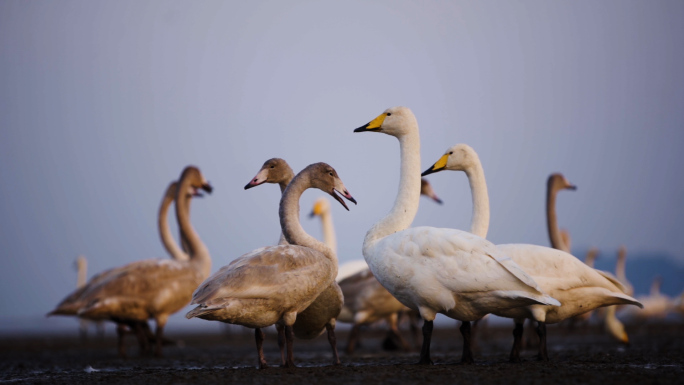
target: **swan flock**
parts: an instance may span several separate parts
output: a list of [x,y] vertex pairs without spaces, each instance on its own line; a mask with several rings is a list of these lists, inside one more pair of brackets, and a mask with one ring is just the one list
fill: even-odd
[[[549,177],[547,201],[549,235],[554,248],[527,244],[494,244],[486,239],[489,227],[490,205],[483,167],[475,150],[463,143],[451,147],[428,169],[422,172],[418,121],[409,107],[392,107],[356,129],[355,133],[383,133],[399,140],[399,189],[389,213],[374,224],[358,243],[364,257],[339,267],[336,240],[328,199],[318,199],[310,215],[321,219],[324,243],[305,232],[300,221],[300,198],[306,189],[319,189],[349,210],[345,200],[357,204],[335,169],[326,163],[312,163],[296,174],[283,158],[269,159],[243,189],[247,190],[266,183],[279,185],[281,193],[278,209],[281,231],[277,245],[267,245],[239,256],[213,273],[210,251],[190,222],[190,205],[193,198],[213,190],[198,167],[189,166],[166,188],[158,214],[159,236],[171,259],[145,259],[101,272],[86,281],[84,267],[79,274],[79,287],[63,299],[48,315],[75,316],[84,321],[111,321],[117,325],[119,355],[125,356],[124,334],[134,333],[144,354],[150,349],[159,356],[166,341],[163,332],[169,316],[191,305],[186,317],[227,323],[254,329],[258,368],[268,367],[263,348],[266,337],[263,329],[272,325],[277,329],[282,367],[295,367],[294,338],[312,339],[326,333],[332,352],[332,365],[340,364],[335,335],[336,321],[354,324],[346,352],[351,355],[361,327],[384,319],[390,327],[389,333],[409,349],[396,328],[402,315],[423,319],[419,364],[433,364],[430,354],[433,324],[438,313],[461,322],[460,331],[464,342],[461,363],[474,363],[471,345],[471,323],[491,314],[512,319],[514,328],[510,361],[519,362],[523,321],[536,322],[540,360],[549,360],[546,348],[546,325],[581,316],[601,307],[610,307],[607,329],[614,329],[616,304],[643,307],[624,276],[624,261],[619,267],[617,277],[586,265],[570,253],[569,234],[558,229],[555,208],[556,193],[562,189],[575,189],[560,173]],[[446,170],[464,171],[471,186],[473,214],[469,231],[425,226],[410,227],[418,211],[421,193],[440,205],[442,201],[423,177]],[[168,225],[168,210],[174,202],[180,236],[177,244]],[[155,320],[156,330],[152,332],[148,320]]]

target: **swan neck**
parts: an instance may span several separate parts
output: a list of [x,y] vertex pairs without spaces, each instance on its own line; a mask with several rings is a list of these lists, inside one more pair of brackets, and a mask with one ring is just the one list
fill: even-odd
[[168,222],[168,211],[170,206],[173,201],[173,196],[165,195],[160,206],[158,217],[158,228],[161,240],[164,247],[171,257],[176,260],[183,261],[189,260],[189,256],[181,250],[173,237]]
[[556,206],[556,196],[558,191],[549,184],[547,188],[546,213],[547,213],[547,227],[551,245],[556,249],[568,252],[566,245],[563,243],[557,221]]
[[488,195],[488,191],[483,169],[478,159],[474,166],[465,171],[468,178],[472,194],[473,209],[470,232],[482,238],[486,238],[488,231],[490,216],[490,209]]
[[624,282],[626,277],[625,270],[626,266],[625,265],[625,255],[621,253],[618,256],[618,258],[616,266],[616,275],[618,279],[622,282]]
[[408,133],[398,137],[400,148],[400,175],[399,190],[394,205],[389,213],[382,219],[375,224],[367,233],[364,242],[364,250],[373,243],[393,233],[407,229],[411,224],[417,213],[420,201],[421,179],[420,150],[420,141],[417,123],[414,122],[415,128]]
[[[293,178],[294,177],[291,169],[290,169],[288,174],[284,179],[279,182],[278,183],[279,186],[281,191],[281,198],[288,185],[290,184]],[[289,243],[282,232],[282,230],[279,236],[278,246],[279,245],[288,245]]]
[[[190,221],[190,204],[191,196],[184,194],[178,194],[176,201],[176,213],[181,235],[187,243],[189,253],[190,263],[201,272],[204,278],[208,277],[211,270],[211,258],[208,250],[206,246],[201,240]],[[177,192],[189,191],[190,184],[190,180],[182,180],[179,184]]]
[[337,253],[337,248],[336,239],[332,217],[331,212],[325,212],[321,214],[321,222],[324,242],[333,252]]
[[[337,257],[334,251],[323,243],[306,233],[302,227],[299,218],[300,211],[299,200],[303,192],[311,186],[308,173],[302,172],[295,177],[284,192],[280,202],[279,213],[282,233],[289,244],[307,247],[319,251],[327,258],[332,261],[336,270],[338,265]],[[333,276],[337,276],[337,271],[335,271]]]

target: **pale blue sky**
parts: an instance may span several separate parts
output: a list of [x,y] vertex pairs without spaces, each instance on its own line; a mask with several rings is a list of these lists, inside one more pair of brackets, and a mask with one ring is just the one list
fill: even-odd
[[[0,207],[3,268],[0,272],[0,316],[45,314],[74,287],[76,278],[70,264],[79,253],[89,257],[91,273],[136,260],[165,256],[157,235],[155,214],[164,189],[188,163],[198,165],[215,187],[215,194],[193,203],[192,221],[211,252],[215,270],[247,251],[278,241],[278,188],[271,185],[243,192],[243,188],[268,157],[283,157],[297,170],[320,160],[333,165],[359,203],[348,212],[333,204],[341,262],[360,257],[364,232],[390,209],[398,184],[398,144],[386,135],[351,133],[389,107],[402,104],[414,110],[421,128],[423,169],[435,162],[447,147],[464,141],[479,152],[486,173],[492,207],[491,242],[548,244],[544,218],[545,180],[549,173],[561,171],[580,189],[559,194],[559,224],[571,231],[575,247],[599,246],[608,254],[624,243],[632,254],[662,252],[684,264],[684,184],[682,176],[684,133],[684,1],[421,1],[188,2],[184,1],[0,1]],[[414,224],[467,229],[472,211],[466,175],[450,172],[429,178],[446,205],[440,207],[424,200]],[[305,230],[320,238],[319,223],[303,218]],[[301,207],[307,211],[320,192],[306,192]]]

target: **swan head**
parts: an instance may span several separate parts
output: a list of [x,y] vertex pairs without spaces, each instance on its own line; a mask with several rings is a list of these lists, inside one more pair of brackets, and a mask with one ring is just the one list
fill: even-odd
[[293,177],[293,171],[287,162],[280,158],[273,158],[266,161],[256,175],[244,188],[246,190],[264,183],[272,183],[276,184],[283,183],[289,183]]
[[348,211],[349,209],[342,199],[337,193],[341,194],[346,199],[356,204],[355,200],[344,185],[334,168],[324,162],[311,164],[300,173],[308,176],[310,184],[310,187],[317,188],[329,194],[344,206]]
[[[202,197],[200,190],[203,190],[211,195],[213,188],[205,178],[197,167],[193,166],[187,166],[183,171],[179,180],[178,186],[177,197],[184,196],[180,194],[191,197],[193,196]],[[187,188],[187,191],[180,191],[181,188]]]
[[432,165],[432,166],[422,173],[423,176],[440,171],[445,170],[463,171],[466,172],[470,171],[480,163],[477,153],[469,146],[465,144],[458,144],[447,149],[440,159]]
[[328,200],[325,198],[321,197],[316,200],[314,204],[311,212],[309,215],[310,219],[316,216],[321,216],[329,212],[330,212],[330,204]]
[[548,191],[559,191],[565,189],[571,190],[575,190],[578,188],[567,180],[563,174],[559,173],[555,173],[550,175],[548,179],[547,184]]
[[442,200],[437,196],[433,189],[431,185],[426,179],[422,178],[421,181],[421,195],[424,195],[428,197],[439,204],[443,204]]
[[398,137],[417,131],[417,122],[415,117],[411,110],[406,107],[399,106],[388,109],[368,123],[354,130],[354,132],[367,132],[365,131],[379,132]]

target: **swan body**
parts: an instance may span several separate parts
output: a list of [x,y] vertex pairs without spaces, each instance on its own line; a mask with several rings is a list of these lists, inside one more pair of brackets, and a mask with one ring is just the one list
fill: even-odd
[[338,273],[336,280],[339,283],[348,277],[369,269],[367,263],[363,260],[353,260],[343,264],[339,266]]
[[660,277],[656,277],[652,283],[652,284],[649,296],[640,296],[636,298],[644,305],[642,309],[627,308],[624,312],[625,316],[634,320],[642,322],[665,319],[669,312],[673,310],[675,306],[674,301],[668,296],[664,295],[660,292],[660,288],[662,281]]
[[155,319],[157,325],[155,354],[161,355],[163,329],[170,315],[186,306],[191,298],[193,290],[208,276],[211,268],[211,259],[205,245],[201,241],[189,222],[189,202],[193,194],[187,194],[188,190],[205,189],[208,193],[213,190],[196,167],[188,166],[183,172],[177,188],[176,212],[181,230],[188,242],[191,252],[189,261],[154,259],[134,262],[112,271],[91,286],[82,295],[87,304],[78,310],[78,315],[83,318],[110,320],[120,323],[142,323],[151,318]]
[[281,199],[279,211],[283,235],[289,244],[260,248],[240,257],[221,269],[199,286],[193,295],[192,303],[199,306],[187,313],[186,318],[195,317],[242,325],[255,329],[260,369],[267,366],[262,352],[263,335],[259,329],[275,324],[285,328],[288,356],[285,366],[294,366],[292,351],[293,326],[299,314],[303,312],[328,288],[332,285],[337,274],[337,258],[333,250],[304,232],[299,222],[299,199],[304,190],[313,187],[327,192],[346,207],[341,198],[334,193],[339,192],[350,201],[355,202],[333,168],[324,163],[316,163],[307,167],[292,180],[285,190]]
[[[299,313],[292,327],[294,335],[301,339],[312,339],[317,337],[327,330],[329,342],[332,348],[334,364],[340,364],[336,346],[336,338],[334,334],[336,320],[342,308],[343,300],[343,294],[337,283],[333,282],[304,310]],[[294,174],[290,166],[285,160],[278,158],[273,158],[266,161],[258,173],[244,188],[248,189],[266,183],[277,184],[281,187],[281,195],[293,179]],[[327,219],[328,225],[324,230],[325,243],[336,255],[336,241],[331,219],[328,214]],[[325,210],[329,212],[330,208],[327,200],[321,198],[314,207],[314,212]],[[277,327],[279,335],[282,363],[285,364],[284,345],[282,344],[284,331],[283,327]],[[289,245],[281,231],[279,245]]]
[[[514,319],[516,323],[514,347],[510,358],[515,361],[519,360],[519,339],[522,334],[522,323],[525,317],[539,322],[538,332],[542,340],[540,344],[540,358],[546,359],[545,323],[555,323],[598,307],[619,304],[631,304],[642,306],[638,301],[624,293],[625,289],[620,282],[610,276],[589,267],[567,252],[547,247],[525,244],[496,245],[498,251],[509,257],[539,284],[541,290],[559,301],[562,306],[551,306],[544,304],[534,304],[503,309],[494,309],[493,314]],[[448,149],[439,161],[424,173],[429,173],[444,170],[465,171],[471,181],[471,187],[474,205],[484,204],[487,210],[474,207],[473,223],[481,223],[483,228],[487,228],[489,220],[488,213],[488,198],[484,174],[478,157],[473,149],[467,145],[459,144]],[[559,180],[566,186],[572,186],[559,173],[549,177],[550,192]],[[558,233],[550,230],[551,240],[560,247]],[[555,226],[555,214],[549,221],[550,225]],[[554,202],[555,198],[550,193],[548,201]]]
[[429,339],[432,329],[432,322],[438,312],[462,321],[474,321],[489,313],[509,308],[535,304],[560,305],[557,301],[544,293],[534,280],[506,255],[498,250],[491,242],[470,233],[457,230],[427,227],[409,228],[417,212],[420,189],[420,142],[417,122],[412,112],[407,107],[395,107],[387,110],[366,125],[358,128],[354,132],[373,131],[385,133],[396,137],[400,142],[401,164],[400,189],[394,205],[389,214],[373,226],[366,235],[363,246],[364,257],[374,275],[383,286],[404,305],[419,312],[424,321],[423,332],[425,337],[421,354],[421,363],[431,363],[429,356]]

